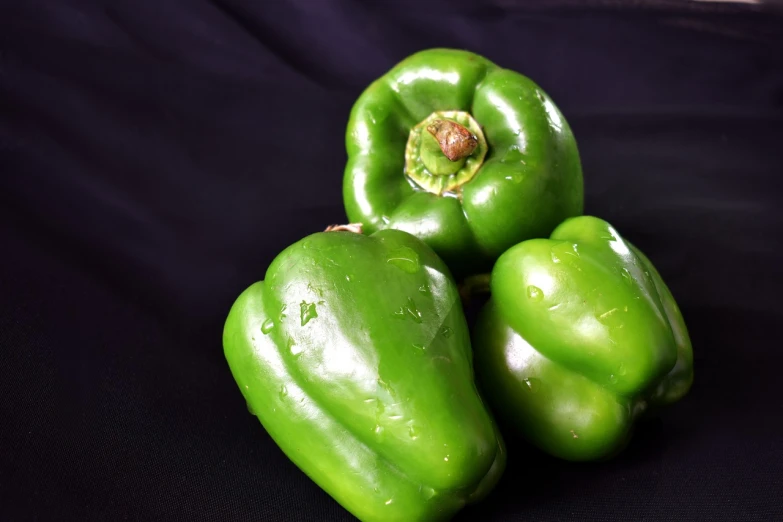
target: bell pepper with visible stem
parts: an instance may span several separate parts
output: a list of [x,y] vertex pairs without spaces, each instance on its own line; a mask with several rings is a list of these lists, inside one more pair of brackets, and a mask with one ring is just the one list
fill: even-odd
[[521,74],[501,67],[472,52],[450,49],[431,49],[412,54],[366,88],[352,108],[346,132],[347,163],[343,183],[344,204],[349,220],[362,223],[367,233],[386,228],[402,229],[424,240],[441,256],[457,278],[490,270],[495,259],[508,248],[525,239],[547,236],[563,219],[582,214],[584,193],[580,159],[575,138],[563,114],[539,85]]
[[688,331],[675,299],[650,260],[607,222],[589,215],[566,220],[546,239],[532,239],[516,245],[502,255],[491,272],[489,301],[481,311],[474,330],[473,347],[480,388],[503,425],[511,427],[506,436],[516,433],[549,454],[568,460],[583,461],[608,459],[620,452],[630,440],[635,420],[647,411],[676,402],[689,392],[693,379],[693,353]]
[[479,501],[492,490],[505,469],[505,449],[501,435],[477,391],[474,380],[470,338],[458,291],[446,265],[425,243],[405,232],[387,229],[368,236],[356,233],[357,227],[330,227],[330,231],[313,234],[286,248],[269,266],[264,280],[254,283],[235,300],[224,326],[224,353],[233,375],[249,407],[278,446],[311,479],[360,520],[446,520],[467,504]]

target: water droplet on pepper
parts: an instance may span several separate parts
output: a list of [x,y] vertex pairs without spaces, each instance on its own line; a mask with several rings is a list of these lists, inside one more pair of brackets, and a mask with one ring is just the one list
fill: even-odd
[[261,330],[264,335],[268,334],[274,327],[274,322],[270,319],[266,319],[263,323],[261,327]]
[[387,262],[408,273],[416,273],[419,269],[419,260],[418,255],[415,251],[408,247],[401,247],[392,251],[389,255]]
[[527,294],[528,298],[535,302],[540,301],[543,297],[543,293],[541,289],[533,285],[527,286]]
[[304,301],[300,304],[300,320],[301,326],[304,326],[311,320],[318,317],[315,303],[308,303]]
[[409,297],[406,305],[399,308],[394,314],[395,317],[401,319],[409,318],[418,324],[422,323],[422,317],[421,313],[417,308],[415,303],[412,298]]

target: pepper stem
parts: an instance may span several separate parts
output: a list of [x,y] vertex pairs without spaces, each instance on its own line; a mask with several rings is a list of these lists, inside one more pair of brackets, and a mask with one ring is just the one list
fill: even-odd
[[426,127],[427,131],[436,138],[442,152],[450,161],[454,162],[467,157],[471,155],[478,146],[478,138],[470,130],[456,122],[444,119],[438,119]]
[[459,194],[463,185],[467,183],[479,172],[488,151],[488,145],[480,125],[469,113],[462,111],[435,111],[411,129],[405,151],[405,175],[423,190],[439,195],[446,193]]
[[362,223],[354,223],[350,224],[336,224],[328,226],[324,231],[326,232],[345,231],[351,232],[353,233],[362,234]]

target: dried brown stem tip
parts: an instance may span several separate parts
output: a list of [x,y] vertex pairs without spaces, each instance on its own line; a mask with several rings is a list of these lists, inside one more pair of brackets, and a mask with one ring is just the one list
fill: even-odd
[[326,228],[325,232],[343,231],[347,231],[359,234],[362,234],[362,223],[352,223],[354,224],[335,225],[331,225]]
[[471,155],[478,145],[478,138],[467,128],[451,120],[437,120],[427,126],[427,131],[435,137],[444,155],[451,161],[456,161]]

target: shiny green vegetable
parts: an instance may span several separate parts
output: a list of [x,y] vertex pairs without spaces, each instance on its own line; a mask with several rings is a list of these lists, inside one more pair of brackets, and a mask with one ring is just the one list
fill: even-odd
[[578,148],[568,122],[549,96],[531,79],[470,52],[450,49],[430,49],[409,56],[367,87],[353,106],[346,132],[347,163],[344,174],[343,195],[348,220],[363,224],[367,233],[390,227],[406,231],[424,240],[442,257],[456,277],[489,271],[497,256],[521,240],[546,236],[564,219],[583,212],[583,179]]
[[686,326],[673,296],[649,259],[619,234],[609,223],[589,215],[566,220],[546,239],[530,239],[511,248],[500,257],[491,274],[491,298],[481,313],[474,331],[473,346],[481,390],[497,414],[514,431],[548,453],[567,460],[607,459],[623,449],[631,437],[634,420],[647,410],[676,402],[688,392],[693,380],[693,352]]
[[446,520],[465,505],[482,499],[498,482],[506,463],[502,438],[475,387],[469,334],[458,292],[447,267],[425,243],[402,231],[386,230],[367,236],[342,230],[313,234],[285,249],[269,266],[265,279],[252,285],[241,294],[232,307],[224,327],[224,352],[232,373],[251,410],[284,453],[317,484],[360,520]]

